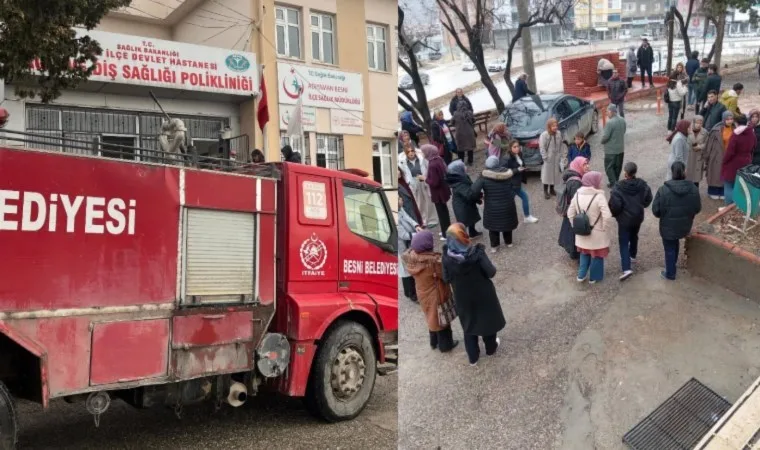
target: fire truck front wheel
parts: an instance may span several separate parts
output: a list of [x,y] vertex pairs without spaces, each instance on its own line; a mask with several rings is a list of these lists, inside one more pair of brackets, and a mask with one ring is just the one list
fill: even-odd
[[335,422],[353,419],[360,414],[367,404],[375,386],[377,360],[372,338],[367,329],[356,322],[342,321],[332,326],[319,348],[311,372],[305,399],[306,406],[312,414],[329,422]]
[[16,448],[18,425],[14,401],[4,383],[0,382],[0,450],[12,450]]

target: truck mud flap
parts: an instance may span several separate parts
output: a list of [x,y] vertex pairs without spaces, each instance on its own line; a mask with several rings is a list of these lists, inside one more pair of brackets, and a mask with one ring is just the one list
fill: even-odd
[[384,345],[385,357],[385,362],[381,364],[378,364],[377,371],[380,376],[384,376],[392,374],[397,372],[398,368],[398,344],[393,344],[391,345]]

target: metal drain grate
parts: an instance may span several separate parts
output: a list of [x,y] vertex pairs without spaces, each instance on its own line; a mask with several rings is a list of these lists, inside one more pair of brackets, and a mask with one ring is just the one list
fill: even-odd
[[624,435],[623,442],[633,450],[691,450],[712,427],[730,408],[731,404],[696,379],[692,378],[674,394],[664,402],[632,429]]

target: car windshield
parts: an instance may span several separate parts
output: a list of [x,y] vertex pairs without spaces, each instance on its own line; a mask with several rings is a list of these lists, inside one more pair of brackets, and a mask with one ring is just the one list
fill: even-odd
[[543,130],[549,117],[552,101],[543,101],[539,107],[531,98],[523,98],[517,102],[507,106],[501,115],[501,119],[513,133],[524,133],[539,130]]

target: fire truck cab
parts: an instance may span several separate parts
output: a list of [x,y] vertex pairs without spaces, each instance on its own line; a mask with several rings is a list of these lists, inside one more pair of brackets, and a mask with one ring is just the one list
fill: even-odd
[[184,405],[206,400],[238,407],[260,390],[272,390],[288,396],[303,397],[308,410],[329,422],[356,418],[370,399],[377,374],[393,373],[397,347],[397,233],[390,205],[380,185],[352,171],[339,171],[288,163],[254,165],[224,161],[202,170],[174,155],[154,155],[141,161],[100,158],[97,149],[74,153],[0,147],[0,372],[0,450],[14,449],[18,432],[14,398],[31,400],[47,407],[50,400],[82,401],[98,421],[115,397],[140,408],[166,404],[179,415]]

